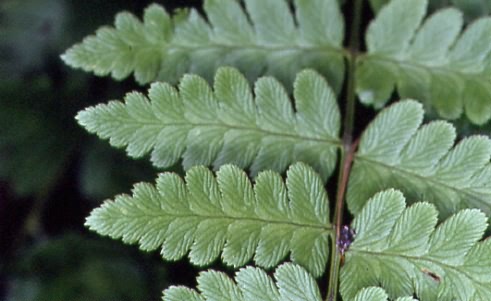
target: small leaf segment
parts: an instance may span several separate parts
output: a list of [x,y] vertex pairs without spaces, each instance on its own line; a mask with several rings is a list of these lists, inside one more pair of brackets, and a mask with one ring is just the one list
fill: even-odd
[[[321,301],[321,295],[314,278],[304,269],[296,265],[289,263],[285,263],[277,268],[274,274],[275,282],[264,270],[253,267],[248,267],[240,269],[235,276],[235,282],[224,273],[211,270],[201,273],[197,279],[198,284],[197,291],[181,286],[172,286],[164,291],[163,301],[209,301],[216,300],[239,301],[254,301],[258,300],[269,301]],[[381,287],[368,287],[359,291],[352,301],[388,301],[387,293]],[[395,301],[417,301],[410,297],[402,297]]]
[[243,268],[236,273],[235,278],[235,282],[223,273],[215,271],[202,272],[197,279],[199,292],[180,286],[174,286],[164,291],[163,301],[205,301],[217,300],[240,301],[253,301],[257,300],[272,301],[322,301],[321,296],[317,285],[313,277],[304,269],[296,265],[290,263],[286,263],[277,268],[274,274],[276,284],[266,272],[258,268],[252,267]]
[[466,209],[454,214],[436,227],[438,212],[432,204],[421,202],[406,208],[405,198],[401,192],[392,189],[378,193],[370,199],[353,221],[352,226],[356,231],[357,235],[346,254],[346,261],[341,271],[341,294],[345,300],[351,300],[359,290],[367,286],[380,285],[385,289],[391,299],[415,294],[420,301],[446,301],[459,300],[463,301],[488,300],[491,295],[491,240],[480,241],[487,227],[487,219],[484,213],[476,209]]
[[344,68],[342,44],[344,37],[344,23],[337,0],[294,0],[295,16],[291,12],[288,1],[245,0],[245,12],[238,0],[206,0],[203,6],[208,22],[195,10],[182,11],[171,18],[161,6],[155,4],[148,7],[145,11],[142,22],[130,13],[124,12],[116,16],[115,27],[102,27],[92,36],[86,38],[66,51],[61,57],[68,65],[101,75],[111,74],[116,79],[127,78],[132,72],[139,83],[144,84],[157,80],[176,82],[184,73],[191,72],[211,79],[217,68],[222,65],[234,66],[241,69],[251,81],[264,74],[273,75],[289,86],[292,82],[294,74],[305,68],[313,67],[329,79],[336,91],[341,90],[344,74]]
[[467,137],[454,146],[456,135],[455,128],[450,123],[443,121],[434,121],[422,126],[424,111],[421,104],[412,100],[406,100],[391,105],[378,114],[362,135],[351,173],[347,195],[347,201],[350,211],[355,214],[359,213],[366,201],[378,191],[389,188],[396,188],[401,190],[411,202],[422,201],[434,203],[443,218],[463,208],[480,208],[489,215],[491,211],[491,184],[489,180],[491,176],[491,141],[488,137],[476,135]]
[[269,171],[258,174],[254,188],[244,172],[236,167],[229,165],[224,166],[217,172],[216,179],[211,171],[203,167],[195,167],[187,172],[186,183],[177,175],[170,173],[160,174],[155,186],[144,183],[135,185],[132,196],[126,195],[117,196],[114,201],[106,201],[101,207],[94,210],[87,219],[86,226],[100,234],[120,239],[127,243],[139,243],[141,250],[154,250],[162,247],[161,255],[167,260],[177,260],[189,253],[190,262],[201,266],[209,264],[222,255],[223,262],[234,267],[243,266],[253,258],[257,265],[266,268],[274,267],[290,253],[292,261],[306,268],[314,277],[318,277],[324,272],[329,252],[329,236],[333,236],[333,228],[329,221],[329,211],[328,198],[321,179],[311,168],[304,164],[298,163],[290,167],[287,173],[286,186],[279,174]]
[[302,161],[315,167],[325,182],[336,166],[338,148],[342,146],[339,138],[340,124],[340,115],[335,96],[323,77],[314,71],[306,70],[298,74],[294,84],[295,112],[286,91],[278,81],[270,77],[263,77],[256,82],[254,90],[255,100],[246,78],[235,69],[224,67],[217,71],[213,91],[204,79],[195,75],[184,75],[179,86],[179,92],[167,83],[152,83],[148,98],[139,93],[134,92],[127,95],[124,102],[114,101],[88,108],[78,114],[76,118],[87,130],[110,142],[114,147],[125,147],[129,156],[139,158],[151,152],[151,160],[156,167],[164,168],[172,166],[182,157],[185,170],[196,165],[212,165],[217,168],[224,164],[232,163],[242,168],[249,166],[253,176],[260,171],[269,169],[281,172],[294,162]]
[[[477,18],[489,15],[491,8],[491,2],[488,0],[448,0],[444,1],[440,0],[429,0],[429,7],[431,10],[435,10],[450,6],[449,4],[457,8],[463,12],[465,17],[466,21],[471,21]],[[390,0],[369,0],[371,6],[374,12],[378,13],[383,6],[390,2]]]
[[428,5],[427,0],[393,0],[383,7],[368,28],[366,35],[367,54],[359,56],[357,63],[357,93],[362,102],[380,108],[389,100],[394,89],[396,87],[401,98],[414,98],[422,101],[441,116],[448,119],[457,119],[464,113],[472,123],[482,125],[491,119],[491,82],[489,78],[491,70],[491,17],[483,17],[470,24],[461,32],[464,23],[462,13],[454,8],[446,8],[436,12],[423,21]]
[[[353,301],[386,301],[388,300],[388,296],[387,294],[382,288],[378,287],[368,287],[359,291],[354,298]],[[413,297],[400,297],[402,298],[398,298],[394,301],[416,301],[418,300],[411,298]]]

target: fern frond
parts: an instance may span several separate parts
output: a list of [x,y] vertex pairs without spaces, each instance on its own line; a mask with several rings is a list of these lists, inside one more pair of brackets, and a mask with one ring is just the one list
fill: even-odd
[[477,124],[485,124],[491,117],[491,80],[489,80],[491,61],[491,17],[482,18],[472,23],[460,34],[463,23],[462,13],[454,8],[441,9],[422,22],[427,8],[427,0],[394,0],[385,5],[367,30],[366,39],[368,54],[360,57],[357,63],[357,92],[362,102],[381,108],[390,97],[395,86],[402,98],[413,98],[423,101],[430,107],[435,109],[440,116],[449,119],[456,119],[464,112],[471,122]]
[[[429,0],[429,7],[431,11],[434,11],[452,5],[463,12],[464,16],[467,21],[475,19],[480,17],[489,15],[491,8],[491,1],[487,0]],[[374,12],[378,13],[383,6],[387,4],[391,0],[369,0],[370,4]]]
[[378,191],[389,188],[397,188],[404,192],[410,201],[418,200],[435,203],[443,217],[465,207],[477,207],[489,214],[491,210],[491,184],[488,180],[491,176],[491,140],[484,136],[468,136],[453,147],[456,136],[454,126],[444,121],[435,121],[421,126],[424,113],[422,105],[415,101],[407,100],[395,104],[383,110],[368,127],[362,135],[348,185],[347,200],[350,211],[355,214],[359,212],[369,198]]
[[351,223],[357,235],[346,254],[346,260],[341,272],[341,293],[344,298],[351,299],[361,288],[373,285],[381,285],[388,293],[391,298],[416,294],[421,301],[453,301],[488,300],[491,295],[491,240],[479,241],[487,227],[487,215],[476,209],[465,209],[448,218],[435,229],[438,213],[435,207],[428,203],[417,203],[406,209],[405,198],[401,192],[392,189],[378,193],[369,200],[363,209]]
[[[163,301],[207,301],[216,300],[239,301],[254,301],[258,300],[269,301],[321,301],[322,299],[317,285],[313,277],[305,270],[300,266],[290,263],[285,263],[276,269],[274,275],[276,282],[263,270],[255,267],[246,267],[239,270],[235,276],[235,282],[225,274],[221,272],[211,270],[201,273],[197,279],[199,292],[182,286],[172,286],[164,291]],[[354,298],[348,300],[357,301],[388,301],[387,293],[381,287],[368,287],[359,291]],[[417,301],[411,297],[402,297],[395,301]]]
[[[357,293],[353,300],[354,301],[387,301],[388,299],[387,293],[381,288],[379,287],[369,287],[361,290]],[[395,300],[397,301],[418,301],[410,297],[402,297],[397,299]]]
[[144,183],[135,185],[132,196],[126,195],[117,196],[114,201],[105,202],[100,208],[94,210],[88,218],[86,225],[99,234],[121,239],[127,243],[138,243],[143,250],[153,250],[162,247],[161,255],[167,260],[176,260],[182,258],[188,251],[191,262],[197,265],[206,265],[215,260],[221,252],[224,263],[236,267],[246,264],[253,256],[257,265],[267,268],[274,267],[290,252],[293,261],[303,266],[318,278],[324,271],[328,254],[328,237],[332,232],[329,216],[328,198],[323,187],[323,182],[315,172],[305,164],[297,163],[288,169],[286,187],[279,174],[269,171],[259,174],[254,189],[243,171],[231,165],[223,166],[214,177],[211,171],[203,167],[193,167],[186,175],[186,184],[176,174],[166,173],[160,175],[155,186]]
[[197,291],[181,286],[174,286],[164,290],[163,301],[203,301],[207,300],[248,301],[262,300],[267,301],[321,301],[322,299],[317,284],[311,275],[300,266],[291,263],[287,263],[278,267],[274,274],[277,283],[263,270],[255,267],[249,267],[243,268],[236,273],[235,278],[235,282],[224,273],[211,270],[201,273],[197,278],[199,294]]
[[115,28],[104,27],[71,48],[61,57],[70,66],[93,72],[97,75],[106,75],[110,73],[116,79],[127,78],[133,71],[137,81],[142,84],[157,80],[176,81],[184,73],[189,72],[198,74],[211,79],[217,67],[223,65],[237,66],[252,80],[263,74],[273,75],[289,86],[295,73],[311,66],[326,76],[337,91],[341,88],[344,70],[343,56],[341,47],[344,35],[344,24],[337,0],[295,0],[295,17],[291,13],[288,1],[245,0],[245,12],[238,1],[207,0],[204,4],[204,10],[209,23],[193,9],[186,15],[181,14],[172,19],[163,8],[155,4],[148,7],[141,23],[135,16],[128,13],[121,13],[116,16]]
[[227,163],[233,163],[243,168],[251,165],[251,173],[255,176],[260,170],[271,169],[277,171],[284,171],[288,165],[296,161],[303,161],[312,165],[322,176],[325,181],[335,167],[339,145],[340,115],[335,96],[324,79],[314,71],[304,71],[298,74],[294,84],[295,105],[298,112],[293,110],[289,97],[279,82],[269,77],[259,79],[255,85],[255,102],[247,81],[236,69],[222,67],[217,71],[213,92],[204,79],[193,75],[185,75],[181,81],[179,94],[171,85],[163,83],[154,83],[149,90],[149,99],[138,93],[131,93],[126,96],[125,103],[114,101],[88,108],[78,114],[77,119],[89,132],[96,133],[101,138],[110,140],[111,145],[118,147],[125,147],[129,156],[137,158],[151,152],[151,160],[155,166],[164,168],[173,165],[182,157],[185,170],[197,164],[220,166]]

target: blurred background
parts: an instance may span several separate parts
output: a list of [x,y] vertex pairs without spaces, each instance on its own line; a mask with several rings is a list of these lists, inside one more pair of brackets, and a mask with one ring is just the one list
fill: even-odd
[[126,92],[146,89],[137,85],[132,78],[122,82],[117,82],[108,77],[102,78],[66,67],[60,59],[60,54],[102,25],[111,25],[117,12],[127,10],[141,17],[144,8],[151,2],[158,2],[169,10],[179,7],[201,7],[201,1],[172,1],[90,0],[86,1],[66,0],[0,0],[0,300],[14,301],[75,300],[160,300],[162,291],[170,282],[194,286],[197,271],[185,261],[165,264],[157,252],[145,253],[132,246],[90,233],[83,225],[86,216],[105,199],[110,198],[119,193],[128,193],[133,183],[153,180],[157,172],[146,160],[139,161],[127,158],[123,150],[115,150],[106,143],[87,133],[76,124],[74,117],[78,111],[88,106],[114,99],[121,99]]

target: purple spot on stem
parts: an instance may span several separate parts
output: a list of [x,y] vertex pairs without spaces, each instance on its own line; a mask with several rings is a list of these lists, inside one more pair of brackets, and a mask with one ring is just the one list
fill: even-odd
[[348,249],[356,235],[355,231],[345,224],[341,229],[340,234],[340,235],[337,240],[337,245],[338,249],[343,256]]

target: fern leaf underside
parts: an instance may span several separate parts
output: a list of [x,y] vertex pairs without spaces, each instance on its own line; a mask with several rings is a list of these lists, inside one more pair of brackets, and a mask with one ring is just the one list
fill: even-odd
[[[235,278],[235,282],[224,273],[211,270],[201,273],[197,279],[198,285],[198,291],[181,286],[172,286],[164,291],[163,301],[195,301],[216,300],[239,301],[254,301],[258,300],[267,301],[321,301],[322,299],[317,285],[314,279],[307,271],[300,267],[290,263],[286,263],[277,268],[274,274],[275,281],[264,271],[258,268],[250,267],[243,268],[236,273]],[[351,301],[388,301],[387,293],[382,289],[378,287],[370,287],[362,289]],[[410,297],[402,297],[395,301],[417,301]]]
[[[353,300],[354,301],[386,301],[388,300],[388,296],[387,294],[382,288],[378,287],[366,287],[368,288],[361,289],[356,295]],[[416,301],[418,300],[411,298],[413,297],[401,297],[394,300],[397,301]]]
[[[341,119],[335,95],[341,88],[344,76],[344,23],[336,0],[295,0],[292,13],[287,1],[244,0],[244,7],[237,1],[206,0],[204,6],[207,21],[194,10],[171,17],[158,4],[147,7],[142,22],[128,12],[117,15],[114,28],[105,27],[64,53],[63,58],[70,66],[121,79],[133,74],[141,84],[161,79],[174,82],[188,71],[201,75],[183,75],[178,88],[159,82],[152,84],[147,95],[129,92],[124,100],[93,106],[77,114],[78,123],[116,147],[125,147],[129,156],[137,158],[150,154],[154,166],[167,169],[181,159],[187,173],[185,181],[173,173],[161,174],[155,184],[139,183],[130,195],[120,195],[92,212],[86,223],[92,231],[138,245],[142,250],[160,250],[165,259],[176,260],[188,255],[193,264],[204,266],[221,257],[225,264],[238,268],[253,260],[262,268],[274,268],[289,254],[294,264],[282,264],[275,272],[276,283],[260,268],[246,267],[236,273],[235,282],[223,273],[212,271],[202,273],[198,279],[198,291],[176,286],[164,291],[164,301],[191,300],[322,300],[314,278],[324,274],[329,252],[329,237],[333,235],[327,195],[323,186],[335,168],[342,145],[339,135]],[[469,136],[455,145],[455,128],[448,122],[436,121],[423,125],[423,105],[406,99],[383,110],[363,133],[354,161],[347,192],[348,207],[355,216],[351,227],[357,232],[341,271],[341,294],[345,300],[410,301],[415,294],[421,301],[486,300],[491,294],[491,242],[480,240],[487,226],[486,215],[476,209],[459,209],[476,206],[491,215],[491,140],[484,136]],[[491,119],[491,17],[476,20],[461,33],[464,22],[461,12],[453,8],[441,9],[425,19],[428,0],[393,0],[382,8],[366,32],[367,53],[356,57],[356,91],[362,102],[381,109],[396,89],[401,96],[418,99],[445,119],[457,119],[464,113],[472,123],[482,125]],[[281,83],[293,84],[294,104]],[[241,168],[249,168],[256,181],[254,187]],[[276,76],[258,78],[252,91],[248,83],[265,74]],[[410,202],[422,200],[407,208],[403,192]],[[298,161],[288,169],[285,182],[279,173]],[[215,174],[200,164],[214,167],[219,171]],[[213,88],[206,82],[215,74]],[[294,74],[307,66],[318,70],[307,70]],[[439,216],[447,219],[437,226]]]
[[460,209],[468,207],[481,209],[487,213],[491,213],[491,184],[488,180],[491,176],[491,140],[485,136],[469,136],[454,146],[456,135],[455,129],[450,123],[443,121],[434,121],[421,126],[424,114],[422,106],[417,101],[407,100],[396,103],[385,109],[375,118],[362,135],[350,177],[347,195],[348,206],[351,212],[357,214],[362,208],[367,200],[377,192],[389,188],[396,188],[404,192],[409,201],[424,201],[436,204],[442,217],[448,216]]
[[153,165],[162,168],[172,166],[182,156],[184,169],[197,165],[212,165],[216,168],[224,164],[232,163],[243,168],[250,166],[252,176],[260,171],[270,169],[281,172],[294,162],[303,161],[313,166],[326,181],[336,165],[338,150],[341,144],[339,139],[340,115],[335,96],[322,76],[313,71],[306,70],[298,74],[294,83],[295,113],[288,95],[282,85],[273,78],[265,77],[258,80],[255,85],[255,101],[247,80],[235,69],[223,67],[217,71],[213,91],[203,78],[193,75],[183,76],[178,91],[166,83],[154,83],[148,92],[150,100],[140,93],[129,93],[124,102],[114,101],[88,108],[78,114],[77,119],[87,130],[110,142],[114,147],[125,147],[129,156],[138,158],[150,152]]
[[189,252],[191,262],[198,265],[206,265],[217,259],[221,252],[223,261],[227,264],[236,267],[243,266],[254,257],[256,264],[262,267],[270,268],[276,266],[289,252],[293,261],[303,266],[317,278],[324,272],[329,250],[328,238],[332,233],[332,227],[329,221],[329,210],[328,199],[319,176],[307,165],[299,163],[290,167],[287,173],[286,186],[279,174],[267,171],[258,175],[254,189],[245,173],[236,167],[229,165],[222,167],[215,178],[210,170],[203,167],[195,167],[187,172],[185,184],[176,174],[166,173],[160,175],[155,186],[144,183],[135,185],[132,196],[126,195],[117,196],[114,201],[108,201],[91,213],[85,224],[91,229],[102,235],[122,240],[127,243],[138,243],[143,250],[153,250],[162,247],[161,255],[170,261],[180,259]]
[[317,285],[314,279],[307,271],[300,267],[290,263],[286,263],[277,268],[274,274],[276,284],[266,272],[258,268],[250,267],[243,268],[236,273],[235,278],[236,283],[224,273],[213,271],[202,272],[198,278],[198,289],[200,293],[185,287],[175,286],[164,291],[163,301],[177,301],[190,300],[194,301],[217,300],[244,301],[262,300],[267,301],[321,301],[322,299]]
[[420,301],[488,300],[491,295],[491,240],[480,241],[487,227],[487,219],[484,213],[476,209],[466,209],[458,212],[436,227],[438,213],[435,207],[428,203],[418,203],[406,208],[405,199],[401,192],[394,190],[388,190],[379,193],[369,200],[365,206],[352,222],[352,227],[356,232],[356,237],[346,255],[346,261],[341,272],[341,295],[349,301],[361,288],[380,285],[385,289],[391,298],[416,295]]
[[436,12],[423,21],[428,5],[427,0],[394,0],[385,5],[369,27],[366,34],[367,54],[359,57],[357,64],[357,93],[362,102],[380,108],[389,100],[396,86],[401,98],[414,98],[422,101],[444,118],[453,119],[459,118],[463,111],[472,123],[480,125],[486,123],[491,117],[491,82],[489,78],[491,63],[491,17],[481,18],[472,23],[461,33],[463,22],[462,13],[455,8],[446,8]]
[[295,0],[295,15],[293,16],[287,1],[245,0],[245,11],[237,1],[206,0],[203,8],[209,23],[193,8],[189,13],[181,12],[172,19],[161,6],[155,4],[148,7],[145,11],[142,23],[134,15],[125,12],[117,15],[114,28],[104,27],[66,51],[62,58],[70,66],[103,75],[111,74],[115,79],[124,79],[133,72],[137,81],[143,84],[157,80],[176,81],[186,72],[198,74],[210,80],[218,66],[228,65],[237,67],[243,71],[251,81],[264,74],[273,75],[289,86],[295,73],[305,68],[314,67],[325,76],[338,92],[341,87],[344,75],[344,65],[341,45],[344,38],[344,23],[337,0]]

